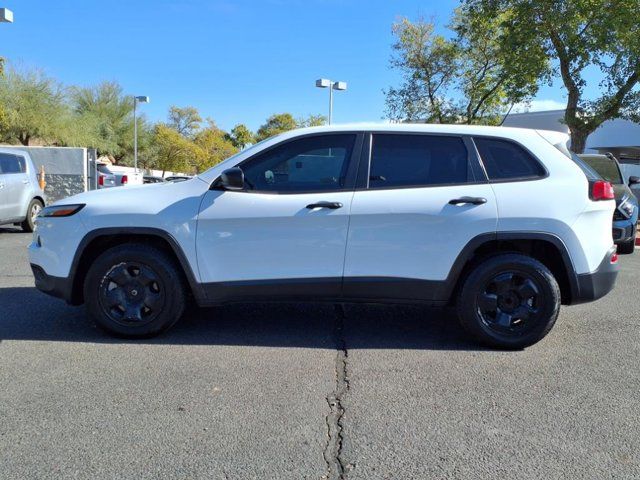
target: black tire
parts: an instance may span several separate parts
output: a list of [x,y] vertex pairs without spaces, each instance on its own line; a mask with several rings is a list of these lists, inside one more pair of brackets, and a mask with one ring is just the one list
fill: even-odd
[[457,300],[457,309],[460,322],[464,330],[477,341],[492,348],[511,349],[521,349],[534,344],[546,336],[555,323],[558,316],[561,302],[561,295],[557,281],[547,267],[535,259],[521,254],[509,253],[490,257],[478,264],[465,279]]
[[173,259],[160,250],[146,245],[131,243],[127,243],[110,248],[99,256],[88,269],[84,284],[84,298],[88,314],[97,325],[112,335],[128,338],[149,338],[167,330],[179,320],[184,311],[186,294],[182,273]]
[[636,241],[635,235],[630,241],[624,242],[617,245],[617,253],[626,255],[629,254],[633,254],[635,250],[635,239]]
[[20,225],[24,232],[33,232],[35,226],[34,222],[37,215],[43,207],[43,203],[37,199],[32,199],[28,207],[27,211],[27,215],[24,221]]

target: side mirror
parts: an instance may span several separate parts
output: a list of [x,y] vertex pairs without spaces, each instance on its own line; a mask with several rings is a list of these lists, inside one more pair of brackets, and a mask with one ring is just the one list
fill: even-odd
[[234,167],[223,171],[220,177],[218,182],[216,182],[216,186],[226,190],[236,191],[239,190],[243,190],[245,185],[244,178],[244,174],[240,167]]
[[636,176],[630,176],[629,179],[629,186],[633,185],[640,184],[640,177]]

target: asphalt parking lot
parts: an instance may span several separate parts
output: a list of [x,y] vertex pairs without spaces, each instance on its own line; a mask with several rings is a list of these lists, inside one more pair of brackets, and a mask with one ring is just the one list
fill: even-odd
[[70,307],[35,290],[26,255],[30,235],[0,226],[0,478],[288,478],[292,479],[481,478],[562,478],[617,479],[640,478],[640,317],[638,311],[640,276],[640,253],[622,258],[622,271],[614,293],[594,304],[564,308],[553,332],[540,343],[522,352],[499,352],[479,348],[465,340],[450,311],[408,307],[305,305],[244,305],[192,311],[172,330],[160,338],[136,343],[109,338],[88,323],[82,307]]

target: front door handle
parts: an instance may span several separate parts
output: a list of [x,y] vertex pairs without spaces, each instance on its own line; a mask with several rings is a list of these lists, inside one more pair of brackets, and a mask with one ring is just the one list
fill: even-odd
[[339,202],[329,202],[324,201],[320,202],[307,205],[306,208],[309,209],[321,208],[336,209],[340,208],[344,205],[343,204]]
[[448,203],[452,205],[468,204],[479,205],[487,203],[487,199],[483,197],[470,197],[467,196],[459,198],[450,200]]
[[24,184],[28,184],[29,182],[29,180],[28,180],[24,179],[26,180],[22,180],[23,185]]

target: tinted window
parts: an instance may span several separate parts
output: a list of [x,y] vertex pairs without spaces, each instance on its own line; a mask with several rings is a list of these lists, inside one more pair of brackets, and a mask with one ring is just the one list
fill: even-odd
[[245,181],[249,190],[262,191],[295,192],[333,190],[338,190],[344,188],[348,166],[356,136],[352,134],[337,135],[314,136],[288,142],[253,158],[240,166],[245,174]]
[[21,156],[11,155],[13,154],[0,153],[0,173],[8,174],[15,173],[22,173],[26,172],[26,164],[25,159]]
[[474,180],[468,158],[467,150],[461,138],[445,136],[394,134],[375,134],[373,138],[369,184],[370,188],[387,188],[401,186],[417,186],[467,183]]
[[473,138],[488,175],[489,179],[494,180],[530,178],[540,177],[545,175],[545,171],[536,159],[522,147],[512,142],[504,140],[485,138]]
[[614,184],[620,184],[624,183],[617,164],[614,160],[604,156],[593,156],[585,155],[579,158],[581,158],[593,168],[604,179]]

